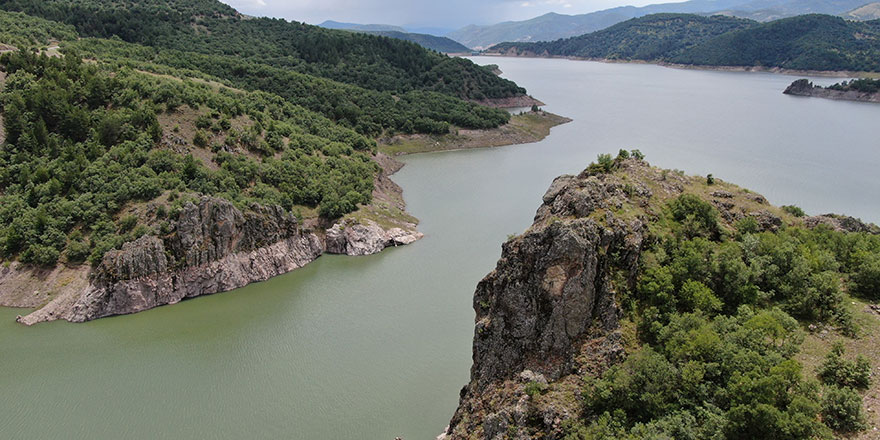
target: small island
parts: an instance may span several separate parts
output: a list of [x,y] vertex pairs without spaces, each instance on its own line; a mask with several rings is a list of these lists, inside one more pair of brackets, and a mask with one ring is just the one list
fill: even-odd
[[807,79],[800,79],[793,82],[783,93],[787,95],[815,97],[830,99],[880,103],[880,79],[856,79],[842,82],[826,87],[817,86]]

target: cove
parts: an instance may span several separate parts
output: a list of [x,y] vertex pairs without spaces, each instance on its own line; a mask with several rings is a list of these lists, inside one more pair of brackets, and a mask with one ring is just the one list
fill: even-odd
[[[545,190],[556,175],[580,172],[597,154],[638,147],[652,164],[727,180],[765,195],[773,204],[797,204],[811,214],[837,212],[880,223],[879,141],[873,131],[880,116],[880,105],[794,97],[780,93],[797,77],[764,73],[741,73],[683,70],[646,65],[494,57],[473,59],[481,64],[499,64],[505,76],[524,86],[552,112],[575,119],[538,144],[404,156],[407,166],[392,178],[403,187],[411,213],[422,220],[423,241],[367,257],[324,256],[300,270],[248,287],[131,315],[78,324],[51,322],[28,328],[13,323],[20,310],[0,309],[0,438],[230,438],[429,439],[439,434],[450,418],[469,375],[473,315],[471,297],[477,282],[495,266],[503,240],[528,226]],[[837,79],[811,78],[818,84],[829,85]]]

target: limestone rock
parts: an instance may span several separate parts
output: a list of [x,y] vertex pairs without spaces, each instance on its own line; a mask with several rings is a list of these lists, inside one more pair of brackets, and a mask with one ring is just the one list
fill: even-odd
[[375,254],[390,246],[406,245],[415,242],[424,235],[416,231],[406,231],[400,228],[393,228],[385,230],[373,221],[367,220],[363,223],[352,221],[344,221],[336,224],[326,231],[325,239],[327,252],[333,254],[341,254],[353,256],[359,256]]

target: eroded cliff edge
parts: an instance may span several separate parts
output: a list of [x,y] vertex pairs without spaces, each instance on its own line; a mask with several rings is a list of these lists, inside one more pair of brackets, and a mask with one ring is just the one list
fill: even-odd
[[878,234],[878,227],[851,218],[832,215],[797,217],[768,203],[764,197],[716,179],[710,186],[704,178],[687,177],[680,173],[654,168],[639,159],[618,160],[614,173],[588,169],[577,176],[558,177],[545,194],[532,226],[524,233],[504,243],[498,266],[477,285],[473,305],[476,315],[470,382],[461,390],[460,403],[442,439],[498,439],[563,438],[565,423],[583,417],[585,383],[624,359],[637,343],[632,340],[634,330],[624,324],[616,296],[620,289],[632,289],[637,280],[640,259],[653,240],[651,230],[662,217],[667,202],[685,194],[694,194],[712,204],[718,211],[721,229],[732,231],[737,222],[753,220],[755,231],[775,231],[789,225],[812,228],[822,225],[832,230]]
[[417,219],[402,214],[406,211],[401,189],[388,177],[402,165],[381,154],[377,159],[381,169],[376,178],[373,203],[327,226],[317,222],[302,223],[292,214],[279,207],[253,204],[242,210],[223,199],[205,196],[186,204],[164,234],[143,236],[105,254],[98,266],[57,267],[45,269],[14,263],[0,269],[0,305],[37,309],[17,320],[27,325],[60,319],[75,322],[83,322],[108,316],[134,313],[198,296],[224,292],[283,274],[304,266],[324,253],[358,256],[377,253],[387,247],[410,244],[423,236],[416,229]]

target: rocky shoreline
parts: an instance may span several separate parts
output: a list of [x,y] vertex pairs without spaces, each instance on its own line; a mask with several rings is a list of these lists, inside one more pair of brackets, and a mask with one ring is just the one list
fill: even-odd
[[830,89],[814,85],[808,79],[800,79],[795,81],[785,89],[784,94],[794,96],[815,97],[836,100],[840,100],[864,102],[880,103],[880,92],[874,93],[861,92],[854,90],[838,90]]
[[[27,325],[61,319],[73,322],[84,322],[108,316],[135,313],[166,304],[174,304],[184,299],[228,291],[283,274],[304,266],[325,253],[357,256],[375,254],[387,247],[410,244],[421,238],[414,222],[386,222],[382,227],[375,219],[346,217],[324,230],[319,224],[304,225],[293,215],[276,206],[267,207],[253,204],[244,212],[225,200],[202,195],[196,203],[188,202],[172,224],[170,233],[160,237],[149,235],[125,244],[121,249],[108,252],[96,267],[85,265],[45,269],[13,262],[0,270],[0,306],[37,309],[16,320]],[[387,177],[403,165],[380,153],[376,158],[381,170],[375,179],[374,203],[396,203],[396,209],[404,210],[401,188]]]

